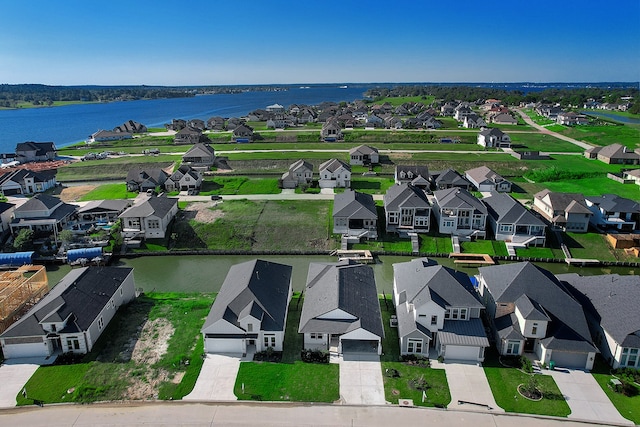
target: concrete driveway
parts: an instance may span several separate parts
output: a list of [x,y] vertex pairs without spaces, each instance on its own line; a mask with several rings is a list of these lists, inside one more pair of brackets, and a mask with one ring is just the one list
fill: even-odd
[[238,400],[234,393],[234,388],[241,360],[241,356],[237,355],[206,354],[207,355],[195,385],[191,393],[184,397],[183,400],[214,401],[227,401]]
[[21,391],[28,380],[34,373],[40,365],[32,363],[16,363],[14,364],[9,362],[0,366],[0,382],[2,385],[0,388],[0,408],[16,407],[16,396]]
[[339,382],[341,399],[345,404],[362,405],[383,405],[386,404],[381,367],[379,356],[375,354],[357,353],[346,353],[338,358],[339,368]]
[[588,421],[594,421],[605,424],[610,423],[633,425],[633,423],[621,416],[602,389],[591,374],[580,370],[563,369],[553,370],[543,370],[542,373],[553,377],[560,391],[564,396],[571,410],[570,418]]
[[469,362],[453,362],[453,361],[442,363],[432,360],[430,365],[434,368],[445,369],[447,379],[452,399],[447,408],[459,410],[474,410],[485,409],[496,412],[504,412],[504,410],[497,405],[494,398],[484,371],[480,365]]

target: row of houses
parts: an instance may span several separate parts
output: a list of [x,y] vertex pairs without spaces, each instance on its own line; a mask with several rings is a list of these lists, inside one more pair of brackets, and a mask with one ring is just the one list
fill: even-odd
[[0,154],[0,163],[5,164],[18,164],[34,162],[41,162],[53,160],[57,157],[57,150],[53,142],[38,142],[28,141],[26,142],[18,143],[16,146],[15,153],[4,153]]
[[[572,368],[591,369],[598,352],[614,367],[640,367],[638,352],[640,345],[640,316],[634,306],[640,300],[640,277],[609,275],[585,277],[574,274],[555,275],[529,262],[482,267],[474,277],[441,265],[429,258],[418,258],[394,265],[392,300],[395,307],[400,353],[478,362],[483,361],[486,350],[492,341],[501,355],[520,355],[531,352],[540,363]],[[370,266],[344,261],[336,263],[309,263],[298,333],[303,335],[304,349],[327,351],[331,353],[368,352],[381,355],[384,334],[375,277]],[[202,328],[206,353],[245,353],[270,349],[282,351],[288,307],[292,293],[292,267],[264,260],[255,260],[232,266]]]

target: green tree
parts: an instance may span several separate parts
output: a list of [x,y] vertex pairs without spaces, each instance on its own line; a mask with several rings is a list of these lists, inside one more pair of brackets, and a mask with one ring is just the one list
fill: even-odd
[[67,244],[73,240],[74,238],[74,236],[71,230],[64,230],[59,233],[59,240],[66,244]]
[[33,247],[33,240],[34,232],[30,228],[25,228],[20,230],[14,240],[13,246],[17,250],[24,250],[29,249]]

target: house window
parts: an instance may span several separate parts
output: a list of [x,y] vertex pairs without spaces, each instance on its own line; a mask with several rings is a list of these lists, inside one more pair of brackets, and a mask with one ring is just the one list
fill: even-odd
[[98,326],[99,330],[103,329],[104,325],[104,322],[102,317],[101,316],[98,320]]
[[520,354],[520,341],[508,341],[507,344],[506,354],[509,355],[516,355]]
[[123,294],[123,290],[124,289],[120,288],[120,296],[124,295]]
[[413,339],[409,339],[407,345],[407,349],[408,353],[422,353],[422,340]]
[[79,350],[80,348],[80,343],[77,337],[67,337],[66,344],[67,342],[67,348],[69,351],[74,350]]
[[391,224],[397,224],[398,222],[398,212],[389,212],[389,217],[388,222]]
[[247,330],[248,332],[252,332],[253,330],[253,325],[254,324],[251,323],[247,324]]
[[514,227],[510,224],[500,224],[499,228],[499,232],[504,233],[508,233],[512,232],[513,228]]
[[323,334],[321,333],[310,333],[310,338],[313,339],[323,339]]
[[56,326],[55,324],[51,324],[51,330],[52,332],[56,332]]
[[620,366],[625,367],[635,367],[640,366],[639,351],[637,348],[623,348],[620,364]]
[[532,335],[536,335],[537,333],[538,328],[538,324],[536,323],[534,323],[532,327],[531,333]]
[[115,308],[115,301],[113,300],[110,301],[112,308]]
[[450,308],[445,311],[445,319],[460,320],[467,320],[468,318],[468,313],[467,308]]
[[264,335],[263,339],[264,345],[265,349],[266,348],[270,347],[275,348],[276,342],[275,335]]
[[432,315],[431,318],[431,325],[437,325],[438,318],[437,315]]
[[158,229],[160,228],[160,224],[159,220],[148,220],[148,228],[151,229]]

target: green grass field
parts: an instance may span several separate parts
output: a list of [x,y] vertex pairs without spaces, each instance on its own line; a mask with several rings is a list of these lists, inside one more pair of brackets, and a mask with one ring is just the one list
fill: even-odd
[[602,125],[594,126],[588,125],[584,126],[566,127],[560,133],[569,137],[587,142],[595,145],[604,146],[616,143],[624,145],[632,149],[640,147],[640,128],[624,125],[611,125]]
[[509,133],[512,141],[512,148],[515,150],[527,149],[528,150],[536,150],[546,152],[565,152],[569,153],[574,152],[582,152],[585,150],[569,142],[564,141],[551,135],[539,133]]
[[[412,399],[415,406],[444,408],[451,402],[451,397],[445,371],[444,369],[434,369],[411,365],[401,362],[382,362],[383,379],[385,392],[385,399],[393,404],[397,404],[399,399]],[[415,384],[426,380],[426,398],[424,402],[422,400],[422,391],[415,388]],[[391,377],[386,374],[388,369],[398,371],[399,377]]]
[[508,256],[505,243],[503,241],[483,240],[475,240],[477,241],[465,242],[461,242],[460,246],[463,253],[486,254],[493,256]]
[[103,184],[92,190],[80,198],[80,201],[103,200],[135,198],[138,194],[133,192],[128,192],[124,183],[110,183],[108,184]]

